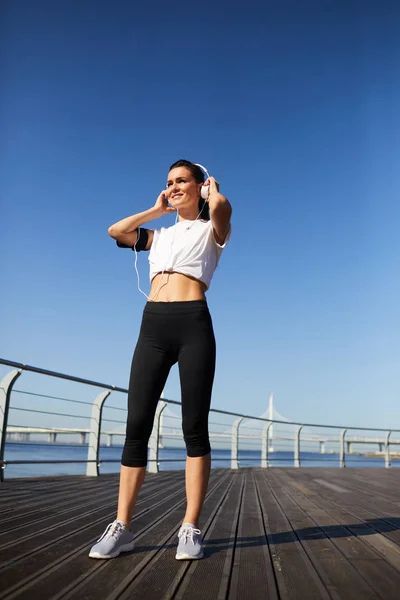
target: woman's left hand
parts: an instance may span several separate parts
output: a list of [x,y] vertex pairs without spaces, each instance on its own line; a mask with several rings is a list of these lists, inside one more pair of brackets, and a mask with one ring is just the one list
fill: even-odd
[[210,195],[219,194],[219,184],[216,180],[215,178],[210,176],[206,180],[203,185],[208,186],[209,186],[209,198],[210,196]]

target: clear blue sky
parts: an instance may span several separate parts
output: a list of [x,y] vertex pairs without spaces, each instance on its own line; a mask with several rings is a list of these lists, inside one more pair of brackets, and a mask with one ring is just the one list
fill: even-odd
[[[110,1],[3,1],[0,20],[1,84],[0,116],[1,240],[1,355],[6,358],[126,387],[145,300],[137,290],[132,252],[117,249],[106,228],[118,219],[150,207],[165,184],[168,166],[180,157],[205,164],[233,205],[233,235],[207,294],[219,347],[213,407],[261,415],[267,407],[269,393],[274,391],[277,410],[290,420],[400,427],[400,242],[399,161],[400,139],[400,4],[395,1],[293,1],[190,3]],[[167,383],[166,396],[180,399],[176,367]],[[140,255],[142,280],[148,290],[148,255]],[[155,226],[171,224],[167,217]]]

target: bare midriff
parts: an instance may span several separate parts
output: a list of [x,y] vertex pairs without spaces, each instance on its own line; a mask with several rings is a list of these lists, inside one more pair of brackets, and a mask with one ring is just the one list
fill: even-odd
[[164,272],[164,274],[159,273],[153,278],[149,298],[150,301],[159,302],[171,302],[188,301],[205,300],[205,294],[206,288],[205,284],[189,276],[173,272]]

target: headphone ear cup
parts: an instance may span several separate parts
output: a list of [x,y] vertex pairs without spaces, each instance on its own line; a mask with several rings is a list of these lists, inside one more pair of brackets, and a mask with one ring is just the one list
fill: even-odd
[[204,186],[201,187],[201,196],[203,200],[207,200],[208,199],[209,191],[209,186],[202,185]]

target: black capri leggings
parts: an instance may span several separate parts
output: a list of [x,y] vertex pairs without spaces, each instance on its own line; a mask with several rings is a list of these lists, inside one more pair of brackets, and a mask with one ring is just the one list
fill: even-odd
[[188,301],[186,302],[148,302],[145,307],[139,337],[132,361],[128,398],[128,416],[125,443],[122,456],[122,465],[133,467],[146,466],[148,441],[151,434],[157,404],[172,366],[178,361],[182,398],[183,433],[188,457],[198,457],[207,455],[210,451],[208,428],[208,419],[215,368],[216,348],[212,322],[206,301]]

